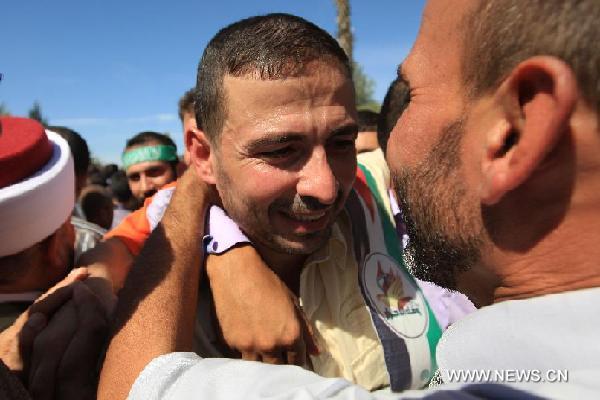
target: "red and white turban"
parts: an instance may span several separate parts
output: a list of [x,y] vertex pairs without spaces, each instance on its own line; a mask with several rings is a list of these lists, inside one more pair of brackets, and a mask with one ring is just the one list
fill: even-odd
[[72,156],[67,142],[58,135],[50,131],[45,131],[42,125],[33,120],[13,117],[0,117],[0,257],[16,254],[41,241],[56,231],[68,218],[74,206],[74,170]]

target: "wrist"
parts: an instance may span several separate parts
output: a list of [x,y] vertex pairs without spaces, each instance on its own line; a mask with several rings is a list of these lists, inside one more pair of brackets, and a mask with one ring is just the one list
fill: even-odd
[[211,193],[212,188],[198,178],[193,170],[188,169],[184,175],[177,181],[177,186],[170,203],[164,215],[163,222],[165,226],[172,224],[177,225],[180,229],[199,230],[203,230],[204,226],[204,218],[210,203]]
[[209,255],[206,260],[206,272],[209,279],[210,280],[218,276],[224,275],[228,277],[233,276],[244,276],[244,272],[254,269],[257,264],[262,264],[262,260],[250,243],[241,243],[229,249],[226,253]]

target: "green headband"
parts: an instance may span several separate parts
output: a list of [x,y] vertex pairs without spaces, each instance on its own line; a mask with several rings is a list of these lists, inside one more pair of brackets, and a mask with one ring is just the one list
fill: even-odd
[[122,154],[122,161],[123,167],[126,171],[130,166],[144,162],[153,161],[162,161],[169,162],[178,160],[175,147],[170,145],[158,145],[154,146],[148,146],[135,148]]

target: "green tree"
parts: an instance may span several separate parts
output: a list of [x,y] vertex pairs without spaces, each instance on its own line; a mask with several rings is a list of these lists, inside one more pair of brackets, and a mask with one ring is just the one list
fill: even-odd
[[48,125],[48,123],[47,119],[43,116],[39,102],[35,101],[28,113],[28,117],[35,120],[39,121],[40,123],[44,125]]
[[364,73],[361,66],[357,63],[353,61],[353,79],[355,87],[356,95],[356,103],[358,107],[365,107],[372,108],[370,107],[375,104],[378,109],[378,105],[373,98],[375,86],[375,82]]
[[2,103],[0,103],[0,116],[10,115],[8,110],[4,104]]

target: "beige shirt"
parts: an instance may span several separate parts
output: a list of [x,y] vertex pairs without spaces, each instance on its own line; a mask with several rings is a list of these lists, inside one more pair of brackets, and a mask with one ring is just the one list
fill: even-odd
[[[384,359],[383,348],[374,329],[370,313],[361,293],[358,281],[358,266],[352,251],[351,234],[348,215],[343,211],[332,228],[332,235],[326,245],[308,259],[302,272],[300,286],[300,301],[307,317],[311,322],[320,354],[311,358],[314,371],[323,377],[342,377],[369,390],[389,386],[389,379]],[[195,352],[204,357],[224,357],[217,345],[218,339],[210,311],[212,299],[207,284],[200,289],[195,331]]]
[[389,378],[385,364],[383,349],[371,320],[371,316],[360,290],[358,279],[358,266],[353,253],[350,221],[348,216],[344,210],[334,225],[332,235],[327,245],[309,258],[301,275],[300,300],[307,317],[312,322],[318,346],[321,352],[318,356],[311,356],[314,371],[323,377],[342,377],[369,390],[389,386]]
[[[342,211],[332,228],[332,234],[326,245],[308,258],[301,274],[299,298],[305,314],[311,323],[320,352],[319,356],[311,356],[313,370],[318,374],[325,377],[342,377],[367,389],[372,390],[389,386],[390,382],[385,362],[383,349],[374,327],[369,310],[361,292],[358,280],[358,266],[353,250],[351,221],[346,211]],[[209,288],[201,288],[196,326],[196,352],[205,357],[218,357],[222,355],[215,345],[217,338],[209,316],[211,304]],[[359,154],[359,161],[369,166],[375,180],[380,196],[387,196],[387,188],[389,184],[389,172],[381,149],[375,151]],[[391,210],[386,200],[386,211],[391,217]]]

